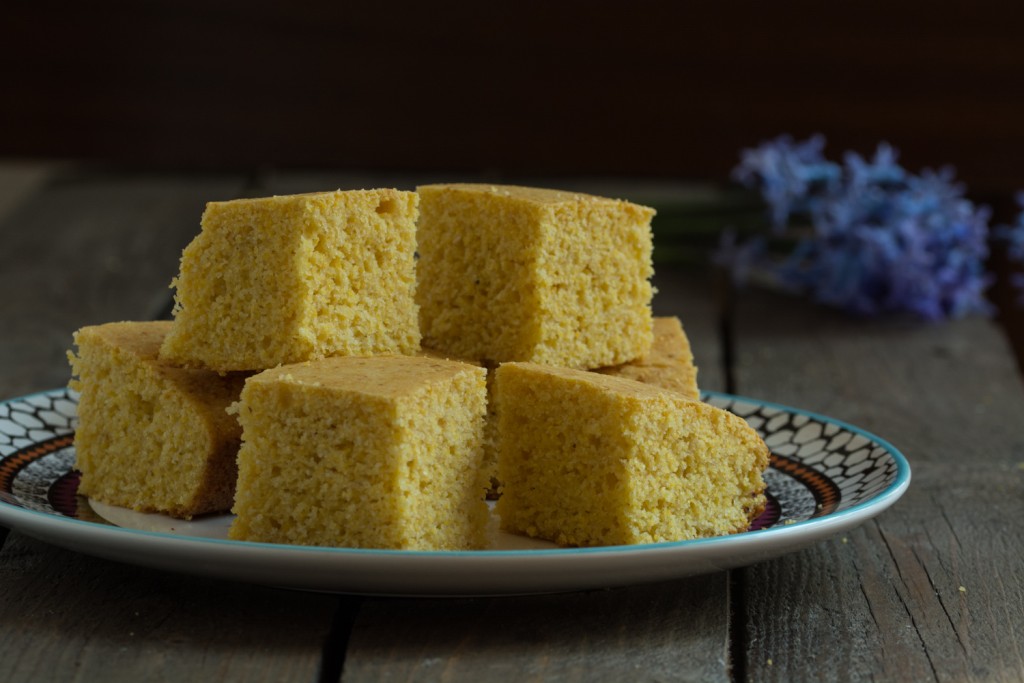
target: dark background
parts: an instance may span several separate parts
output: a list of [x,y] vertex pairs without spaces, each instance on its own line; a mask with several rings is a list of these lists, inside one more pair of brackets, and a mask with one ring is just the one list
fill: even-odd
[[[82,160],[130,168],[188,170],[342,169],[353,174],[427,174],[450,180],[543,178],[553,186],[573,176],[725,184],[742,148],[781,134],[825,134],[830,158],[850,149],[869,155],[881,140],[896,146],[908,170],[953,165],[972,198],[993,207],[995,224],[1016,218],[1015,195],[1024,185],[1024,3],[904,1],[690,2],[389,2],[156,0],[94,3],[8,2],[0,15],[0,158]],[[1004,311],[1022,317],[1007,288],[999,284],[992,293]],[[687,230],[659,208],[658,235]],[[1007,267],[996,250],[994,268],[1005,282]],[[1018,350],[1024,360],[1024,321]]]
[[897,146],[908,169],[953,164],[976,197],[997,198],[1024,187],[1024,21],[1024,4],[1011,2],[629,2],[294,2],[158,0],[90,3],[7,2],[0,31],[3,73],[0,156],[88,159],[160,166],[216,168],[265,165],[390,170],[446,170],[495,176],[554,176],[577,173],[725,181],[740,149],[785,131],[801,138],[817,131],[826,135],[832,156],[848,148],[868,154],[881,139]]

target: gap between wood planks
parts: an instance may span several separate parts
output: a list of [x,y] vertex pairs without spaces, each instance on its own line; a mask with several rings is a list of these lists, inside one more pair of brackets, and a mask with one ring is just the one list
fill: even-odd
[[320,666],[318,674],[318,683],[337,683],[341,682],[349,642],[363,599],[357,596],[340,596],[335,613],[323,647]]

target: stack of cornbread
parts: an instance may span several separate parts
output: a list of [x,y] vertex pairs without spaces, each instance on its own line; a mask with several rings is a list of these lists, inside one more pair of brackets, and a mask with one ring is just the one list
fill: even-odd
[[629,202],[559,191],[507,186],[456,184],[422,186],[415,193],[390,190],[343,191],[209,203],[200,233],[182,254],[173,323],[109,323],[77,331],[72,386],[81,393],[76,441],[82,493],[105,503],[185,517],[230,509],[237,515],[229,533],[236,539],[315,545],[431,549],[482,548],[488,543],[486,494],[501,495],[495,507],[505,531],[581,546],[680,540],[743,531],[763,507],[767,448],[743,419],[699,402],[693,357],[679,320],[651,318],[652,210]]

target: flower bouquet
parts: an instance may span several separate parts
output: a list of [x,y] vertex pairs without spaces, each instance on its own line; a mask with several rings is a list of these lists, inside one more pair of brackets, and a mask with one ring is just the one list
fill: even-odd
[[1024,217],[1018,225],[989,230],[990,210],[969,200],[950,168],[913,174],[899,165],[897,151],[883,142],[870,159],[848,151],[840,164],[824,157],[824,138],[817,136],[799,142],[786,135],[744,151],[732,176],[738,183],[759,193],[768,212],[762,230],[724,230],[715,258],[741,283],[753,274],[769,277],[780,286],[812,296],[817,301],[861,316],[906,312],[930,321],[992,311],[985,294],[994,277],[986,269],[990,237],[1005,240],[1024,261]]

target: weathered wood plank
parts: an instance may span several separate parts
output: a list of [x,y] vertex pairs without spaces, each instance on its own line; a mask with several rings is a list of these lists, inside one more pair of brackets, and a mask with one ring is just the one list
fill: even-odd
[[746,570],[746,673],[750,680],[1022,680],[1024,667],[1020,638],[1024,631],[1024,592],[1018,580],[1024,548],[1024,432],[1020,429],[1024,392],[1005,339],[989,321],[975,319],[933,326],[908,321],[857,321],[802,301],[753,290],[742,295],[737,317],[737,388],[741,393],[797,406],[847,420],[892,441],[910,459],[914,477],[906,497],[880,517],[839,539]]
[[66,169],[68,165],[57,162],[23,161],[0,160],[0,222],[10,212],[29,197],[33,192],[55,175]]
[[5,328],[0,340],[0,394],[6,397],[62,385],[69,376],[64,352],[70,345],[71,332],[83,325],[126,319],[148,319],[163,308],[170,294],[168,287],[177,270],[181,250],[198,231],[204,202],[237,193],[243,184],[238,176],[160,176],[136,174],[109,175],[68,171],[19,204],[3,221],[4,249],[0,251],[0,309]]
[[178,575],[111,562],[57,549],[14,533],[0,556],[0,581],[3,585],[2,608],[6,616],[0,628],[0,679],[7,681],[101,681],[133,683],[139,681],[317,681],[321,662],[321,647],[327,636],[339,598]]
[[350,642],[342,681],[522,680],[527,681],[726,681],[727,644],[721,631],[729,609],[722,595],[722,574],[669,583],[571,594],[493,599],[427,600],[366,600]]
[[[247,680],[270,681],[316,680],[322,671],[330,672],[332,657],[324,657],[324,644],[330,642],[340,599],[171,574],[78,555],[11,533],[0,551],[0,612],[9,617],[0,621],[0,681],[71,680]],[[58,177],[18,204],[1,224],[6,248],[0,252],[0,285],[7,294],[2,301],[5,330],[0,339],[0,389],[5,397],[64,384],[69,372],[64,354],[73,330],[82,325],[122,319],[146,319],[164,309],[183,246],[196,234],[205,201],[239,196],[245,189],[241,176],[71,173]]]

